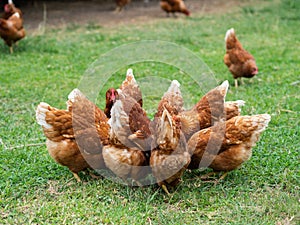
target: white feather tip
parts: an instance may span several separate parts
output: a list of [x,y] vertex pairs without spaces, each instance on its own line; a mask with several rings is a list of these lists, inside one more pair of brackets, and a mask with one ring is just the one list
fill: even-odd
[[52,126],[47,123],[46,120],[46,112],[50,111],[49,110],[48,108],[50,105],[44,102],[41,102],[38,106],[36,110],[36,119],[38,124],[46,128],[47,129],[51,128]]
[[225,96],[227,92],[229,87],[229,83],[228,80],[226,80],[218,87],[217,88],[219,91],[220,89],[221,94]]
[[268,114],[262,114],[262,118],[264,119],[264,122],[267,126],[268,124],[271,120],[271,116]]
[[132,82],[136,83],[135,76],[134,78],[133,70],[130,68],[127,70],[126,77],[127,82],[132,83]]
[[225,37],[225,42],[229,36],[235,33],[234,28],[230,28],[232,29],[227,30]]
[[83,96],[82,92],[78,89],[76,88],[72,90],[68,96],[68,98],[71,102],[75,102],[75,98],[79,96]]
[[133,71],[130,67],[127,71],[126,75],[129,76],[129,75],[133,76]]
[[258,114],[260,115],[256,115],[252,116],[252,124],[253,126],[257,126],[257,127],[256,131],[260,133],[261,132],[265,130],[268,125],[269,121],[270,123],[271,117],[269,114]]
[[239,106],[237,107],[241,107],[245,105],[245,101],[243,100],[238,100],[234,102]]
[[179,86],[180,88],[180,84],[177,80],[173,80],[170,85],[167,92],[180,92]]
[[176,80],[173,80],[171,84],[171,85],[176,86],[179,88],[180,87],[180,83]]

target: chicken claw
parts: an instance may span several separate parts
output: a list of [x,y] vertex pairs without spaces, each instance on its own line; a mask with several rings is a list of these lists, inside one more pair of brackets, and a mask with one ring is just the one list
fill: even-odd
[[80,182],[81,184],[81,180],[78,174],[79,173],[76,173],[72,172],[72,173],[79,184]]
[[162,186],[162,188],[169,197],[170,195],[170,194],[165,184],[162,184],[161,188]]

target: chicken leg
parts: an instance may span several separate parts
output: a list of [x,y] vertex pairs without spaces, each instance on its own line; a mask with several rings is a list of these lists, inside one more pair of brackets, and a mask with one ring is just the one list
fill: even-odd
[[[208,180],[208,179],[210,176],[222,173],[223,172],[219,172],[213,171],[214,172],[210,172],[200,177],[201,180]],[[218,183],[222,180],[225,180],[223,179],[227,176],[228,172],[224,172],[219,179],[215,179],[215,182]]]
[[235,88],[238,88],[238,81],[236,77],[235,80]]
[[72,173],[79,184],[81,181],[81,180],[78,174],[79,173],[72,172]]
[[162,184],[161,188],[162,186],[162,188],[169,197],[170,195],[170,194],[165,184]]

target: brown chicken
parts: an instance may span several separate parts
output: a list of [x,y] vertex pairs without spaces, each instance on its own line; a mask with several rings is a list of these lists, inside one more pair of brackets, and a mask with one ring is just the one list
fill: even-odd
[[106,169],[102,155],[102,146],[108,144],[109,138],[109,126],[107,122],[108,120],[105,114],[95,105],[86,98],[78,89],[75,89],[70,93],[68,103],[67,101],[68,109],[66,110],[60,110],[50,106],[46,103],[42,102],[38,105],[36,112],[36,118],[38,123],[42,126],[46,139],[46,146],[52,158],[60,164],[69,168],[78,182],[80,182],[80,179],[78,175],[79,172],[89,169]]
[[122,11],[125,6],[131,2],[131,0],[116,0],[116,6],[117,6],[115,10],[117,12],[118,12]]
[[226,49],[226,53],[224,57],[224,62],[227,66],[232,74],[235,80],[235,87],[238,87],[238,80],[236,79],[244,77],[246,78],[250,78],[254,76],[258,73],[258,67],[256,66],[256,62],[253,56],[243,48],[236,36],[233,27],[226,32],[225,39]]
[[[229,85],[228,81],[224,81],[221,85],[213,89],[203,96],[199,101],[192,109],[183,111],[179,113],[181,120],[182,126],[182,130],[185,135],[187,140],[196,132],[202,129],[209,127],[218,121],[226,119],[226,113],[227,109],[224,110],[224,105],[229,106],[228,104],[224,104],[227,92]],[[229,108],[232,110],[232,107]]]
[[168,17],[170,12],[171,13],[175,16],[175,14],[176,12],[186,14],[184,15],[188,16],[190,15],[190,11],[187,8],[183,0],[161,0],[160,3],[160,5],[161,9],[167,13],[167,15]]
[[152,169],[153,176],[155,177],[158,184],[169,196],[168,186],[175,187],[179,182],[190,161],[190,156],[187,150],[186,140],[181,130],[181,123],[180,118],[178,115],[178,111],[180,107],[175,108],[172,104],[175,98],[180,99],[181,97],[181,93],[177,91],[179,86],[177,81],[173,81],[169,89],[162,98],[158,106],[158,110],[156,114],[151,128],[154,135],[150,160],[150,165]]
[[[110,145],[103,147],[103,157],[108,168],[124,181],[129,184],[136,185],[134,184],[141,185],[141,180],[147,176],[150,173],[148,165],[150,154],[152,138],[149,126],[150,126],[150,120],[141,106],[141,92],[136,82],[131,69],[129,69],[125,80],[118,91],[118,99],[114,104],[111,111],[111,116],[109,123],[111,127],[110,134]],[[130,179],[132,182],[128,182]]]
[[119,100],[117,100],[112,109],[111,114],[112,115],[108,123],[111,125],[111,135],[115,136],[122,144],[128,147],[135,147],[139,148],[144,151],[149,151],[151,146],[151,134],[149,126],[150,126],[150,120],[147,116],[146,112],[144,110],[134,99],[130,97],[125,97],[120,91],[119,96]]
[[10,49],[10,53],[13,53],[13,44],[14,44],[21,39],[25,37],[25,31],[23,27],[23,22],[22,13],[20,9],[16,8],[12,2],[13,1],[9,1],[9,4],[5,5],[4,10],[5,8],[5,12],[2,19],[1,17],[0,20],[0,36],[9,47]]
[[258,141],[261,134],[266,128],[271,118],[269,114],[258,114],[260,115],[246,116],[236,116],[224,122],[220,122],[213,126],[199,131],[190,138],[188,142],[188,150],[191,156],[191,162],[189,165],[189,169],[197,169],[201,167],[208,167],[218,172],[222,171],[226,173],[219,179],[222,179],[226,176],[227,172],[239,168],[245,161],[249,160],[252,154],[252,148],[256,143]]
[[16,13],[17,11],[22,19],[22,12],[19,8],[15,7],[14,2],[13,4],[12,0],[10,0],[7,2],[9,3],[5,5],[4,8],[4,12],[2,16],[1,17],[1,18],[6,19],[7,19],[15,13]]
[[[147,155],[150,150],[151,142],[151,135],[149,127],[150,121],[146,115],[145,111],[141,107],[132,97],[126,97],[121,93],[119,93],[119,100],[116,101],[112,109],[109,123],[111,127],[110,134],[110,144],[103,147],[103,156],[107,167],[115,174],[128,184],[141,186],[141,180],[149,174],[149,168],[147,168],[149,155]],[[133,182],[129,182],[130,179]]]
[[[119,91],[122,91],[123,95],[126,96],[131,97],[139,103],[142,108],[143,103],[142,96],[142,94],[140,88],[134,77],[132,68],[127,70],[127,71],[125,80],[122,83],[120,87]],[[104,110],[104,112],[109,119],[111,116],[111,109],[113,105],[118,97],[118,91],[113,88],[111,88],[107,90],[106,95],[106,107]]]
[[126,77],[122,84],[118,90],[118,99],[112,109],[111,114],[113,110],[115,115],[108,123],[114,124],[112,128],[113,133],[122,143],[128,147],[137,147],[145,151],[150,150],[151,140],[147,140],[150,135],[150,131],[149,127],[150,121],[145,111],[142,107],[143,102],[142,99],[142,94],[138,84],[136,81],[132,71],[132,69],[127,69]]

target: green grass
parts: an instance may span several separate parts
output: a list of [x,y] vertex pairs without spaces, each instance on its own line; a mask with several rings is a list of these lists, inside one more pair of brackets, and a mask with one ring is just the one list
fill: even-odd
[[[300,33],[300,3],[295,0],[267,1],[241,8],[235,13],[201,16],[194,15],[190,18],[166,19],[144,25],[122,27],[111,29],[89,24],[85,27],[72,25],[64,29],[48,30],[43,36],[29,36],[20,42],[13,55],[8,54],[8,48],[0,43],[0,141],[0,224],[201,224],[299,224],[299,185],[300,95],[299,91]],[[41,128],[35,123],[35,108],[39,102],[44,101],[58,108],[64,108],[68,93],[80,84],[82,76],[92,63],[105,53],[118,46],[141,40],[160,40],[173,42],[191,51],[203,60],[214,73],[218,82],[228,79],[231,86],[226,100],[244,99],[246,104],[241,113],[248,114],[268,113],[272,115],[271,122],[254,149],[252,158],[238,170],[232,171],[224,181],[215,186],[211,183],[202,182],[196,177],[204,173],[198,171],[185,173],[183,181],[169,198],[155,186],[141,188],[132,188],[107,180],[93,180],[81,173],[84,183],[78,184],[68,169],[55,163],[48,154],[45,145],[31,146],[45,141]],[[234,27],[241,42],[256,58],[260,74],[237,89],[233,87],[233,78],[222,61],[224,53],[224,34],[229,27]],[[195,103],[203,94],[191,79],[179,69],[162,63],[147,62],[130,65],[139,79],[151,75],[180,81],[191,102]],[[123,66],[107,82],[103,82],[104,87],[96,101],[102,109],[104,105],[103,91],[107,86],[118,87],[128,67]],[[150,112],[158,100],[146,99],[146,109]]]

